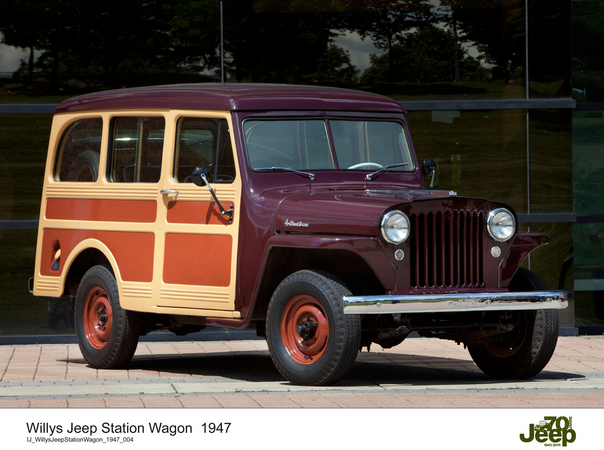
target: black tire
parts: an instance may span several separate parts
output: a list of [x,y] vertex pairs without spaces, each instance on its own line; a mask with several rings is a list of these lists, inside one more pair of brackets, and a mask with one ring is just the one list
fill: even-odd
[[138,313],[124,310],[120,307],[117,283],[113,274],[109,267],[102,265],[97,265],[87,271],[81,281],[76,296],[74,316],[76,335],[81,352],[88,363],[94,368],[105,369],[122,368],[130,362],[138,344],[140,325],[140,318]]
[[[486,374],[493,378],[500,379],[525,379],[533,377],[543,370],[553,355],[557,343],[559,327],[558,310],[539,310],[537,311],[518,311],[513,313],[517,315],[519,325],[509,332],[484,338],[481,342],[468,347],[470,355],[478,367]],[[510,283],[509,288],[511,292],[520,292],[548,290],[547,286],[543,280],[531,271],[520,268]]]
[[285,278],[275,291],[268,306],[266,326],[266,337],[273,362],[281,374],[292,383],[303,385],[327,385],[335,383],[345,376],[353,365],[360,347],[361,331],[360,315],[344,315],[342,298],[351,293],[341,282],[331,275],[317,271],[301,270]]
[[99,161],[100,157],[98,153],[93,151],[84,151],[76,156],[70,167],[66,181],[83,182],[92,182],[96,181],[98,177]]

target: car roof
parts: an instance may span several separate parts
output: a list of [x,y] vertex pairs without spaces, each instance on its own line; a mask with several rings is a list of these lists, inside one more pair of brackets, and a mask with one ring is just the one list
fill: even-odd
[[190,109],[232,111],[304,110],[313,111],[348,111],[401,113],[403,109],[398,102],[381,95],[354,90],[337,88],[301,85],[253,84],[225,83],[202,83],[198,84],[184,84],[131,88],[98,92],[75,97],[65,100],[57,106],[55,113],[91,110],[122,109]]

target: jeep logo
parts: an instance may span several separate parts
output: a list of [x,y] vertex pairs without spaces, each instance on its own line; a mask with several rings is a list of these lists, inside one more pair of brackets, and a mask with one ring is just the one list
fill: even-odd
[[568,443],[574,442],[576,438],[576,433],[572,426],[572,417],[568,417],[545,416],[544,419],[537,424],[530,424],[528,435],[524,434],[520,434],[520,440],[527,443],[535,440],[540,443],[544,443],[545,446],[560,446],[560,442],[563,447],[566,447]]

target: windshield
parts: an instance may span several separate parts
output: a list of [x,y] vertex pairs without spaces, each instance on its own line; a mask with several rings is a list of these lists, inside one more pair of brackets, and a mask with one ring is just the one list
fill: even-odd
[[[248,157],[251,168],[255,170],[288,168],[301,171],[316,170],[340,170],[373,171],[389,166],[388,171],[412,172],[415,168],[405,131],[401,124],[397,122],[349,120],[298,119],[300,120],[248,120],[244,122],[244,133]],[[327,133],[330,128],[332,133],[334,149],[332,151]]]

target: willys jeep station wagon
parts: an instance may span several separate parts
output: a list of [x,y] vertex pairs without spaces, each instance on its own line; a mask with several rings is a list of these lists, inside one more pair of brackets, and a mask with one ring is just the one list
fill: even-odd
[[546,234],[516,233],[516,216],[508,206],[425,187],[437,168],[432,160],[418,162],[404,112],[397,102],[378,95],[340,89],[283,85],[209,84],[136,88],[90,94],[66,100],[57,107],[52,126],[41,210],[33,291],[36,296],[75,298],[75,326],[79,345],[87,362],[94,368],[121,368],[132,359],[140,335],[164,328],[181,335],[207,327],[252,328],[266,338],[271,356],[280,373],[292,383],[315,385],[331,384],[346,376],[361,348],[377,343],[386,349],[399,344],[411,333],[464,343],[477,365],[489,376],[501,378],[528,378],[542,371],[555,350],[558,331],[558,310],[566,306],[566,291],[550,291],[539,277],[520,266],[529,252],[548,241]]

